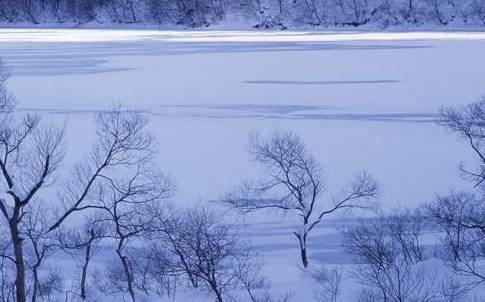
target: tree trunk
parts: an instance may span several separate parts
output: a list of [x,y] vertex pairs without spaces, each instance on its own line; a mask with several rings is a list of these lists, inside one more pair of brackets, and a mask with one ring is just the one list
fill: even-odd
[[214,282],[210,282],[210,285],[212,289],[216,296],[216,302],[223,302],[222,294],[221,293],[217,286]]
[[14,214],[10,222],[10,229],[15,258],[16,274],[15,286],[16,288],[16,302],[26,302],[26,296],[25,273],[25,265],[23,255],[23,247],[22,243],[23,239],[20,237],[20,233],[18,227],[18,223],[19,209],[16,207],[14,210]]
[[34,16],[32,10],[32,4],[30,0],[24,0],[24,11],[28,16],[34,24],[38,24],[39,23]]
[[306,246],[302,247],[301,248],[301,259],[302,263],[305,268],[308,266],[308,262]]
[[38,270],[37,266],[36,265],[33,269],[34,280],[33,289],[31,300],[32,302],[36,302],[36,299],[38,294],[39,282],[37,270]]
[[308,265],[307,248],[307,238],[309,230],[308,229],[308,217],[304,217],[303,228],[303,230],[299,232],[295,231],[293,233],[298,240],[298,241],[300,245],[300,255],[302,263],[305,269]]
[[82,270],[81,282],[80,287],[81,293],[80,295],[83,300],[87,299],[86,298],[86,283],[88,266],[90,261],[91,255],[91,246],[90,242],[89,242],[86,248],[86,251],[84,264]]
[[306,267],[307,269],[308,263],[307,251],[306,244],[306,238],[307,234],[305,233],[304,235],[300,235],[296,233],[295,233],[300,245],[300,255],[302,263],[305,269]]
[[220,292],[218,291],[216,291],[217,302],[223,302],[222,296]]
[[135,8],[135,6],[133,2],[135,0],[131,0],[129,3],[129,7],[133,23],[137,23],[138,21],[136,17]]
[[120,249],[119,250],[118,248],[117,253],[122,263],[127,283],[127,290],[131,297],[133,302],[135,302],[135,295],[133,287],[133,277],[130,268],[129,263],[126,257],[122,255],[122,253]]

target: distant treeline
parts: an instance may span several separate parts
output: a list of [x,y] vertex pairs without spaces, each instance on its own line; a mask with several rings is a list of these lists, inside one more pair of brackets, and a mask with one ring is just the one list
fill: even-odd
[[115,23],[132,24],[146,24],[179,25],[195,27],[208,26],[224,22],[242,24],[265,28],[284,28],[288,26],[359,26],[369,24],[381,27],[396,25],[418,26],[423,25],[485,25],[485,0],[0,0],[0,23],[63,24],[111,24]]

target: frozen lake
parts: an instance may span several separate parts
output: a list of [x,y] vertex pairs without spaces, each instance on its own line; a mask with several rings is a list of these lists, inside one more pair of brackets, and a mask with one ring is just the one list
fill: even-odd
[[[157,138],[159,163],[178,183],[177,203],[188,205],[218,198],[246,178],[259,175],[260,171],[248,161],[244,149],[244,142],[248,131],[294,130],[301,134],[314,154],[324,164],[330,185],[329,193],[336,192],[353,174],[366,169],[383,184],[382,207],[388,209],[398,206],[412,206],[433,198],[436,193],[467,186],[456,174],[460,160],[471,161],[472,155],[466,145],[434,124],[439,106],[475,102],[485,91],[484,73],[485,33],[314,33],[292,32],[179,32],[136,30],[84,30],[0,29],[0,54],[13,72],[9,86],[16,96],[21,110],[41,112],[47,121],[67,124],[70,159],[76,159],[89,149],[93,134],[92,113],[121,103],[128,108],[145,111],[150,117],[150,126]],[[245,227],[244,231],[267,260],[266,267],[278,293],[294,290],[296,301],[311,301],[313,293],[308,290],[308,278],[299,270],[296,243],[290,232],[292,228],[288,221],[282,222],[273,216]],[[311,239],[311,259],[330,265],[351,264],[350,259],[343,254],[336,229],[340,229],[346,221],[331,221],[319,228]],[[358,287],[347,286],[344,296],[352,297]],[[195,301],[191,297],[176,301]]]
[[[92,134],[89,113],[121,103],[127,107],[147,111],[151,116],[151,124],[159,143],[159,153],[161,166],[177,179],[179,188],[178,201],[192,203],[218,197],[247,177],[258,174],[257,168],[248,163],[244,150],[244,140],[249,130],[291,129],[301,133],[312,151],[325,165],[331,190],[335,191],[354,173],[366,169],[383,183],[384,192],[380,201],[384,207],[413,204],[430,199],[436,193],[463,186],[456,172],[460,160],[469,159],[471,154],[466,147],[433,123],[440,105],[465,103],[475,100],[485,92],[483,77],[485,45],[485,33],[379,33],[227,32],[173,32],[141,30],[77,30],[1,29],[0,34],[0,54],[14,73],[9,86],[17,96],[20,109],[43,111],[48,119],[60,121],[67,120],[71,156],[83,153]],[[78,140],[81,134],[87,139]]]

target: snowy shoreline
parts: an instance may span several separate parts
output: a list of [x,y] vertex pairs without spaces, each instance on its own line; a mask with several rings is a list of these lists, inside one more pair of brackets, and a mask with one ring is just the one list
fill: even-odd
[[469,25],[465,24],[441,25],[432,24],[410,25],[397,25],[381,26],[373,24],[357,26],[347,25],[323,25],[319,26],[305,25],[288,25],[286,29],[272,28],[257,28],[254,23],[224,22],[207,26],[194,27],[185,25],[176,25],[152,23],[118,23],[114,22],[100,23],[74,23],[70,22],[56,23],[46,22],[35,24],[28,22],[0,22],[0,30],[9,29],[88,29],[111,30],[141,30],[164,31],[192,31],[201,32],[224,31],[243,31],[266,32],[312,32],[316,33],[335,32],[357,32],[361,33],[372,32],[395,33],[406,32],[485,32],[485,25]]
[[125,28],[108,29],[92,28],[22,28],[0,28],[0,42],[4,43],[9,42],[13,43],[26,42],[87,42],[144,41],[171,42],[237,42],[248,43],[269,42],[274,43],[283,42],[323,42],[366,41],[421,41],[444,40],[485,40],[485,31],[380,31],[318,31],[290,30],[286,31],[254,30],[220,30],[216,29],[200,30],[162,30],[138,28],[129,29]]

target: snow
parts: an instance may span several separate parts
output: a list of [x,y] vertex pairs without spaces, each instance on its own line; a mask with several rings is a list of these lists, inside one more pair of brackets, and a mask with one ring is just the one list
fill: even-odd
[[389,32],[335,31],[325,31],[321,32],[309,31],[258,31],[222,30],[180,31],[135,29],[42,29],[3,28],[0,33],[0,42],[12,43],[18,42],[60,43],[85,42],[129,42],[141,41],[176,42],[291,42],[331,42],[354,41],[401,41],[472,40],[485,40],[485,32],[475,31],[452,31],[444,32],[434,31]]
[[[147,111],[151,121],[150,125],[158,142],[159,164],[177,180],[179,190],[175,202],[183,205],[198,204],[218,198],[244,179],[261,174],[258,168],[248,161],[243,144],[249,130],[266,132],[276,129],[289,129],[300,133],[313,153],[324,164],[329,184],[328,198],[339,190],[353,174],[365,169],[379,180],[384,187],[380,202],[384,210],[400,206],[413,206],[433,198],[436,193],[467,187],[456,171],[459,161],[472,161],[473,156],[465,145],[433,122],[440,106],[474,101],[484,93],[483,79],[485,44],[485,32],[405,32],[389,33],[329,32],[183,31],[56,29],[0,29],[0,53],[14,73],[9,86],[16,95],[21,109],[40,111],[47,119],[57,123],[67,122],[70,158],[75,159],[86,151],[93,136],[91,113],[121,103],[130,108]],[[246,232],[268,261],[267,267],[279,292],[292,288],[297,301],[308,301],[313,293],[299,289],[308,278],[299,270],[296,243],[286,228],[288,219],[275,216],[256,216]],[[333,265],[344,262],[335,230],[342,227],[336,222],[319,229],[310,243],[311,258]],[[270,229],[263,221],[274,224]],[[258,237],[262,229],[268,232]]]
[[[456,167],[461,160],[471,158],[465,147],[432,122],[440,105],[475,101],[483,92],[482,72],[485,64],[481,58],[485,50],[484,33],[404,33],[400,34],[358,33],[340,34],[248,32],[176,32],[101,30],[5,30],[0,31],[0,51],[13,71],[13,77],[10,84],[22,108],[41,110],[57,118],[68,118],[71,131],[90,121],[89,111],[103,109],[118,103],[150,113],[152,126],[160,143],[160,162],[179,182],[179,199],[185,201],[216,198],[245,178],[259,172],[248,161],[243,149],[246,133],[253,129],[268,131],[274,128],[292,129],[301,133],[314,153],[325,164],[329,181],[335,182],[335,191],[353,174],[366,168],[384,184],[383,204],[415,204],[433,197],[433,193],[464,185],[457,176]],[[181,36],[189,40],[204,37],[212,42],[181,42]],[[351,41],[325,42],[326,37],[344,37]],[[361,40],[369,36],[390,38],[385,41]],[[274,42],[288,34],[295,42]],[[266,42],[245,42],[246,37],[258,37]],[[226,37],[241,38],[239,42],[222,42]],[[398,36],[414,36],[414,40],[398,40]],[[110,37],[107,42],[99,43],[101,37]],[[451,34],[453,39],[441,40]],[[320,42],[306,42],[309,38]],[[435,35],[436,39],[423,39]]]

